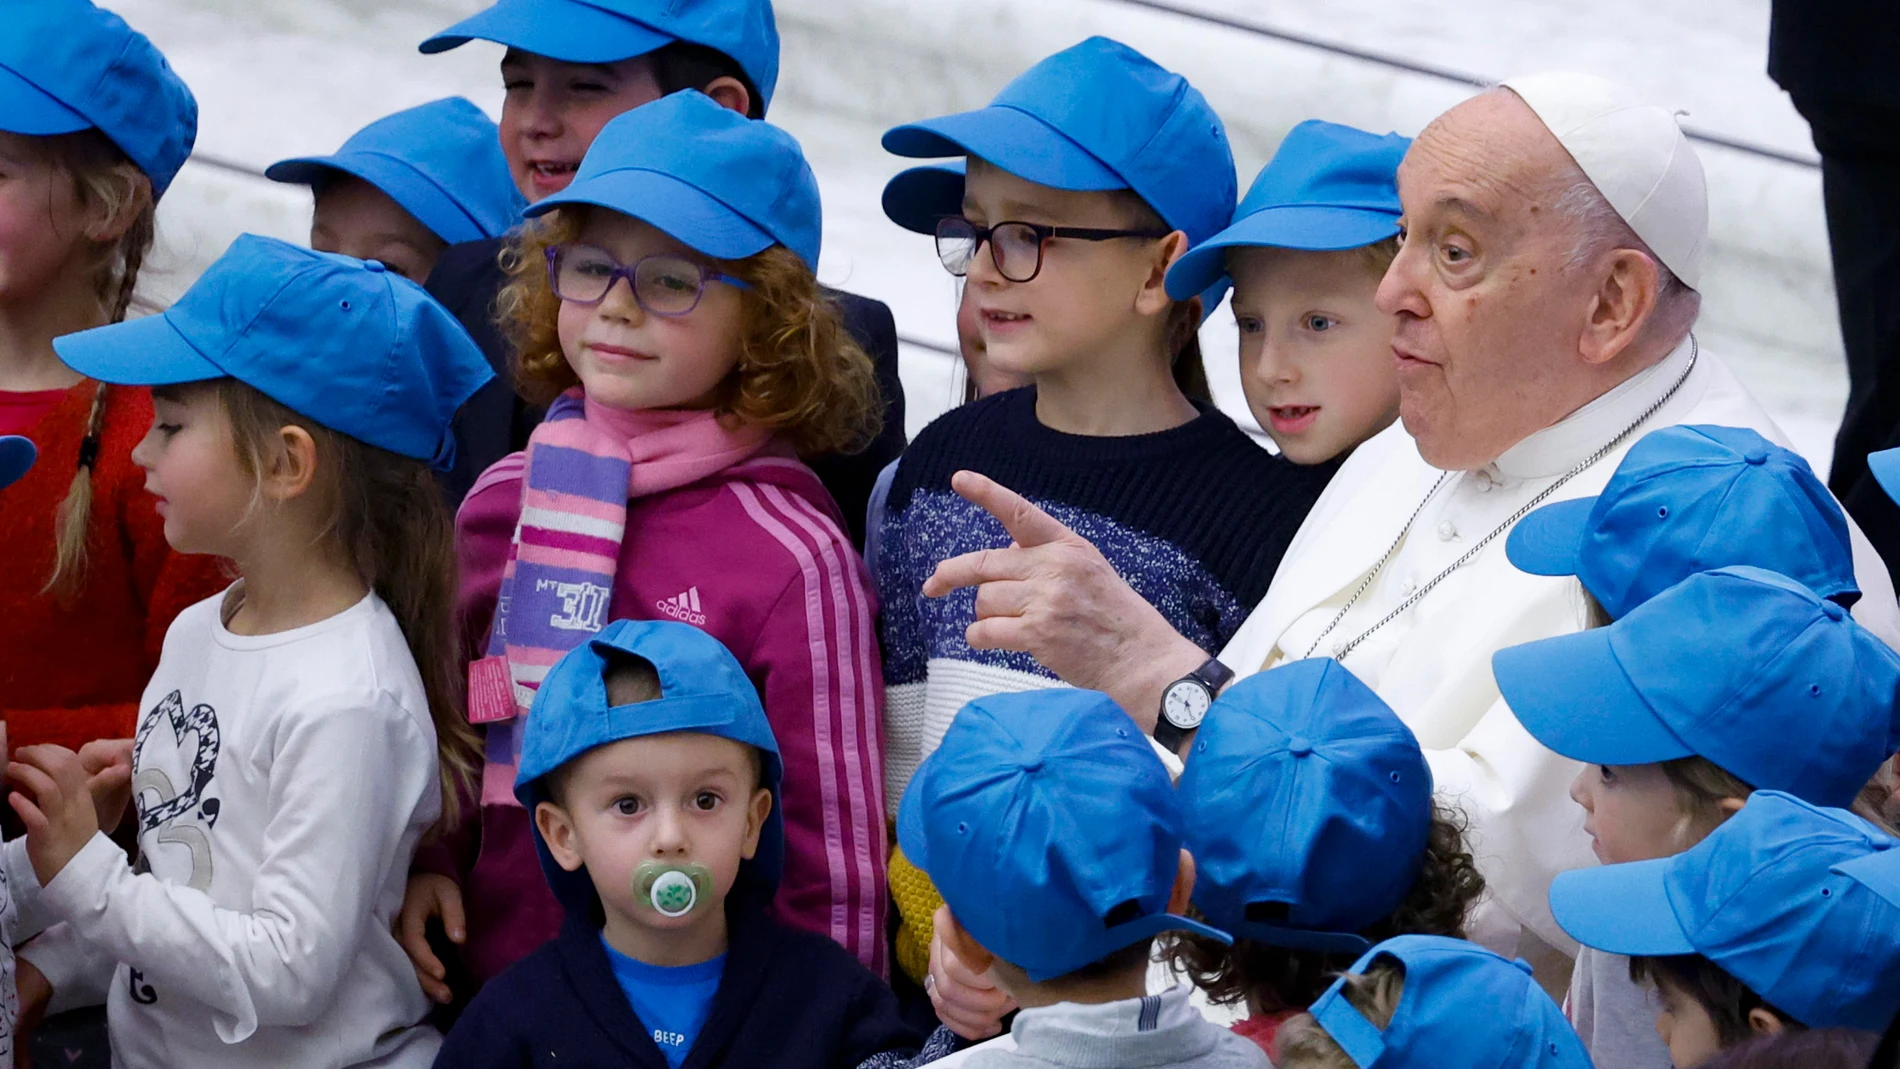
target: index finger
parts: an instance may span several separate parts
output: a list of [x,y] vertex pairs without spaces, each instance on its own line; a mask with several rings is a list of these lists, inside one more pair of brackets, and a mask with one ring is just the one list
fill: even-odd
[[89,772],[97,772],[118,765],[130,765],[134,743],[133,739],[104,739],[86,742],[77,753],[82,764]]
[[1029,550],[1013,546],[1008,548],[977,550],[942,561],[926,579],[921,592],[927,597],[941,597],[954,590],[998,580],[1020,580],[1028,577],[1034,560]]
[[1017,545],[1027,548],[1077,537],[1071,530],[1021,495],[984,475],[966,470],[953,474],[951,486],[958,494],[995,517]]

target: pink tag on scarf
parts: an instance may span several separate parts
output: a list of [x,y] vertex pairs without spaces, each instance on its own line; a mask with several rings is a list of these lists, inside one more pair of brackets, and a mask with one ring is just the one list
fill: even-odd
[[479,725],[514,719],[519,712],[513,696],[513,687],[506,658],[502,655],[494,655],[470,662],[468,674],[468,719],[471,724]]

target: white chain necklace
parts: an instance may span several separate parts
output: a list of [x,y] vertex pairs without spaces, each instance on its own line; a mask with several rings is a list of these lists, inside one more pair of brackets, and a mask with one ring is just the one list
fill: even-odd
[[[1419,587],[1390,612],[1348,642],[1336,646],[1330,655],[1334,660],[1343,661],[1358,645],[1421,600],[1444,579],[1472,560],[1488,545],[1574,477],[1601,460],[1664,407],[1676,394],[1694,369],[1699,352],[1699,345],[1691,333],[1691,356],[1687,366],[1665,394],[1615,437],[1546,487],[1437,575]],[[1312,657],[1324,639],[1338,626],[1391,560],[1428,504],[1451,476],[1452,472],[1443,472],[1434,483],[1391,545],[1333,618],[1314,640],[1304,656]]]

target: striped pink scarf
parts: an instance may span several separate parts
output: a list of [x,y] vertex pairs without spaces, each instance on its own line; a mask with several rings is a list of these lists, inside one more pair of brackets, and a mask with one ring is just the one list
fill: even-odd
[[[520,515],[504,571],[487,652],[489,656],[471,667],[470,717],[488,722],[482,793],[482,804],[518,805],[513,791],[525,714],[542,679],[562,656],[596,634],[607,622],[629,500],[687,485],[750,458],[771,440],[770,430],[751,424],[725,425],[711,411],[623,410],[593,403],[576,386],[554,401],[544,422],[532,432],[525,455]],[[502,713],[476,714],[477,706]]]

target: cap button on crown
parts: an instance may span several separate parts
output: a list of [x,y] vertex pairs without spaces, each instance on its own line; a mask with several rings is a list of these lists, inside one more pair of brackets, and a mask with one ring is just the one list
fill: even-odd
[[386,265],[381,261],[372,259],[364,261],[364,266],[366,270],[377,273],[382,273],[387,270]]
[[1760,466],[1765,463],[1768,458],[1767,450],[1754,449],[1746,453],[1743,458],[1747,464]]
[[1313,748],[1312,743],[1303,734],[1295,734],[1288,738],[1287,747],[1289,752],[1295,756],[1302,757],[1311,753]]

